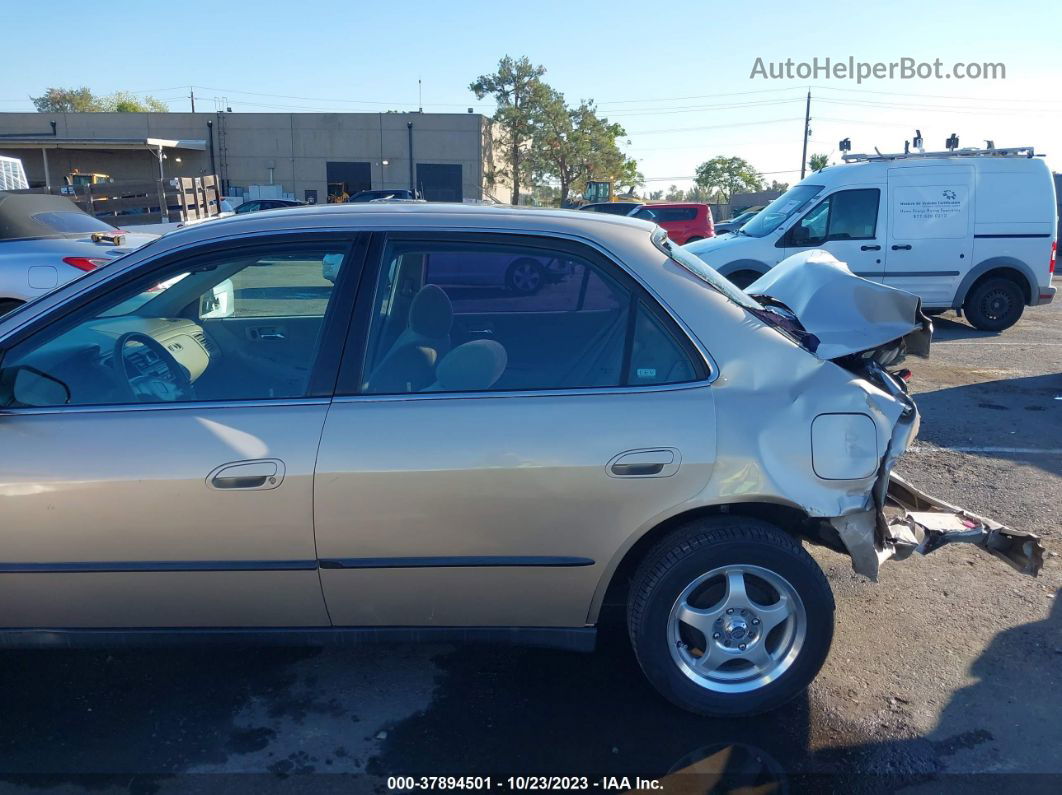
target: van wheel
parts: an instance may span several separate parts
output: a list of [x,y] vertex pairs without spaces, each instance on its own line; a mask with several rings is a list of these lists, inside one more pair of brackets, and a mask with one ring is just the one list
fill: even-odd
[[545,273],[540,263],[535,259],[528,257],[516,259],[509,267],[505,276],[506,286],[510,291],[520,295],[531,295],[537,293],[542,287],[545,281]]
[[5,315],[19,306],[24,302],[14,299],[0,299],[0,316]]
[[740,270],[726,277],[733,284],[743,290],[749,286],[760,277],[761,274],[748,270]]
[[1024,295],[1019,285],[1007,278],[997,277],[987,279],[975,286],[967,297],[963,307],[965,316],[975,328],[986,331],[1002,331],[1014,325],[1020,318],[1024,309]]
[[801,693],[815,677],[826,659],[833,636],[834,600],[826,576],[799,543],[779,528],[763,521],[741,517],[717,517],[694,522],[662,540],[641,564],[632,583],[628,605],[628,628],[637,659],[648,679],[664,697],[686,710],[704,715],[729,716],[753,714],[774,709]]

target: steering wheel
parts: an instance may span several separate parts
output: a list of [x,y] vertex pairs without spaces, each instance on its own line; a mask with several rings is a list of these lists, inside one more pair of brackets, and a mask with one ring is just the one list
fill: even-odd
[[[134,398],[141,402],[172,402],[192,400],[195,396],[194,388],[189,374],[163,345],[152,337],[144,333],[134,331],[122,334],[115,342],[114,353],[114,360],[118,365]],[[129,360],[125,357],[125,350],[131,342],[137,342],[153,352],[168,372],[169,378],[159,374],[131,372]]]

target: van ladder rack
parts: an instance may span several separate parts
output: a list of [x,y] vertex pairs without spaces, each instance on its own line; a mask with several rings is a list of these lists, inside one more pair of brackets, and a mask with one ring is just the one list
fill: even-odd
[[1020,157],[1031,158],[1036,156],[1034,147],[997,148],[967,148],[934,152],[883,153],[869,154],[844,154],[841,159],[846,163],[899,160],[904,159],[960,157]]

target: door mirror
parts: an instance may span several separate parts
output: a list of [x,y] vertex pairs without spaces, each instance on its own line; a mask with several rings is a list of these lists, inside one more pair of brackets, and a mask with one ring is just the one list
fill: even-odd
[[234,315],[234,288],[231,280],[226,279],[201,296],[200,300],[199,319],[225,318]]
[[66,405],[70,402],[71,394],[68,386],[61,381],[30,366],[19,366],[3,372],[0,378],[0,391],[8,397],[4,402],[10,406],[21,406],[40,407]]

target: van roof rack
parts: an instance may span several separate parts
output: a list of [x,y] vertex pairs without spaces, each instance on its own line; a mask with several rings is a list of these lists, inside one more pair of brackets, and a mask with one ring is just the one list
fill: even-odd
[[1026,147],[998,148],[967,148],[934,152],[881,153],[869,154],[844,154],[841,159],[846,163],[931,158],[960,157],[1020,157],[1031,158],[1036,156],[1035,147]]

